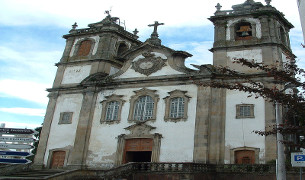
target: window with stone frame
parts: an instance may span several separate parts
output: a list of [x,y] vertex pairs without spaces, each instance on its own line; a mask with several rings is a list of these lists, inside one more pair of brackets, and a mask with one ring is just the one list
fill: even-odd
[[186,91],[175,90],[168,93],[171,95],[164,98],[166,107],[165,111],[165,115],[164,120],[167,121],[179,121],[184,120],[184,122],[187,118],[188,103],[190,98],[190,97],[186,95]]
[[119,123],[121,119],[121,115],[122,107],[125,101],[121,98],[124,96],[118,95],[112,95],[110,96],[105,96],[106,100],[102,101],[102,112],[101,123],[105,123],[110,124],[115,123]]
[[144,88],[143,89],[136,91],[134,91],[135,95],[131,97],[130,102],[130,108],[128,120],[131,121],[135,121],[135,122],[139,121],[156,120],[157,103],[159,99],[159,97],[155,92],[157,91]]
[[237,119],[246,118],[252,118],[256,117],[254,115],[254,104],[237,104],[236,107],[236,117]]
[[72,120],[73,112],[61,112],[60,114],[59,123],[57,124],[71,124],[72,122]]
[[250,40],[252,37],[252,27],[251,23],[247,22],[243,22],[243,21],[235,25],[235,39],[238,40]]
[[77,56],[88,56],[91,50],[92,42],[91,40],[85,40],[81,42],[78,49]]

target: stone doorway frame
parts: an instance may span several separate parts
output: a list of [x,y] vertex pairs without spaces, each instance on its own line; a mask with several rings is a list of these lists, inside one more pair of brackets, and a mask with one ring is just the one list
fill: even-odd
[[159,162],[160,153],[161,141],[162,135],[157,133],[151,134],[150,131],[156,128],[149,125],[146,125],[145,122],[140,122],[138,123],[130,126],[124,129],[131,131],[130,132],[130,134],[126,135],[127,134],[122,134],[118,136],[118,140],[116,156],[115,161],[115,166],[119,166],[123,163],[124,153],[125,144],[127,139],[135,139],[139,138],[142,139],[144,138],[153,140],[153,145],[152,149],[151,162]]

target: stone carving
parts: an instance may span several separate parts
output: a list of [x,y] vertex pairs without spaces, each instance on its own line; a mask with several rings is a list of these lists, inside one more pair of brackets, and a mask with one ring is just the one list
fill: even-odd
[[145,75],[148,76],[153,73],[159,70],[164,66],[166,65],[165,62],[167,60],[165,60],[160,57],[154,57],[156,56],[152,53],[150,52],[146,52],[142,54],[145,57],[133,62],[132,63],[132,69],[136,70],[135,71]]
[[146,135],[150,135],[150,131],[153,129],[155,129],[155,127],[148,125],[145,124],[145,122],[139,122],[135,124],[125,128],[125,129],[130,131],[130,135],[136,136],[137,137],[141,137]]

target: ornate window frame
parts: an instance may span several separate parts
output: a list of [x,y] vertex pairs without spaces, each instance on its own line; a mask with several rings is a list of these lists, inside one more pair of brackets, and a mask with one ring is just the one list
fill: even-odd
[[[106,100],[101,101],[102,105],[102,114],[100,122],[102,123],[109,124],[119,123],[121,119],[121,115],[122,107],[125,102],[122,98],[124,96],[122,95],[116,95],[114,94],[110,96],[105,96]],[[119,118],[116,120],[106,120],[107,108],[107,107],[110,102],[114,102],[115,101],[119,103],[118,113],[117,117]]]
[[[165,107],[166,105],[165,112],[164,121],[173,121],[171,122],[185,121],[187,120],[188,108],[188,104],[190,100],[191,97],[186,95],[187,91],[175,90],[167,93],[170,95],[162,99],[166,100],[165,101]],[[175,98],[183,98],[184,100],[184,113],[183,117],[179,117],[175,118],[171,117],[171,112],[170,114],[171,108],[171,100]]]
[[157,108],[157,104],[159,100],[159,95],[155,94],[156,90],[151,90],[144,88],[137,91],[134,91],[135,95],[131,96],[130,103],[130,107],[128,119],[128,122],[139,122],[139,121],[134,119],[135,106],[136,102],[139,98],[139,97],[144,96],[150,96],[152,99],[154,103],[152,118],[143,121],[155,121],[156,119]]
[[[78,41],[77,42],[74,46],[75,46],[75,47],[72,58],[71,58],[72,60],[83,59],[90,58],[94,55],[92,54],[96,43],[95,39],[91,38],[85,38],[83,39],[82,39]],[[78,55],[79,49],[82,43],[83,42],[86,41],[91,41],[90,53],[89,51],[88,55],[84,56],[80,56]]]
[[[254,111],[254,104],[237,104],[236,107],[236,119],[252,118],[255,118]],[[241,108],[243,107],[249,107],[250,109],[249,108],[250,112],[249,112],[250,114],[248,115],[244,115],[239,112],[241,112]]]
[[[73,112],[62,112],[61,111],[59,120],[58,124],[72,124],[72,122]],[[68,120],[66,120],[67,117],[65,116],[68,116]]]

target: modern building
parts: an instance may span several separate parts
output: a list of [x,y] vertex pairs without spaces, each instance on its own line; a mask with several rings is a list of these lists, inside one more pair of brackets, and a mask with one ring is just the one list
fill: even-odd
[[66,46],[61,59],[56,65],[58,68],[53,86],[49,90],[49,101],[38,148],[34,163],[35,167],[58,168],[109,168],[131,162],[193,162],[215,164],[263,164],[276,158],[276,136],[259,136],[252,132],[256,130],[264,130],[275,123],[274,105],[262,98],[249,97],[247,93],[231,90],[202,86],[201,83],[218,82],[243,82],[243,79],[227,78],[214,66],[227,66],[244,73],[255,81],[268,86],[272,86],[268,76],[261,72],[233,63],[235,58],[243,58],[270,65],[277,65],[280,69],[293,55],[289,41],[289,30],[293,27],[280,11],[270,5],[270,0],[266,5],[252,0],[247,0],[243,4],[233,5],[231,10],[222,10],[220,4],[216,5],[217,11],[209,19],[215,26],[214,44],[211,50],[213,54],[213,65],[194,65],[197,69],[186,68],[185,61],[192,55],[187,52],[174,50],[162,45],[157,29],[162,23],[154,22],[151,37],[144,42],[138,40],[137,32],[129,33],[118,23],[119,18],[109,15],[99,22],[90,24],[88,28],[78,29],[76,23],[68,34],[63,36],[66,40]]
[[303,0],[297,0],[298,4],[298,7],[300,16],[301,24],[303,32],[304,44],[305,42],[305,1]]

